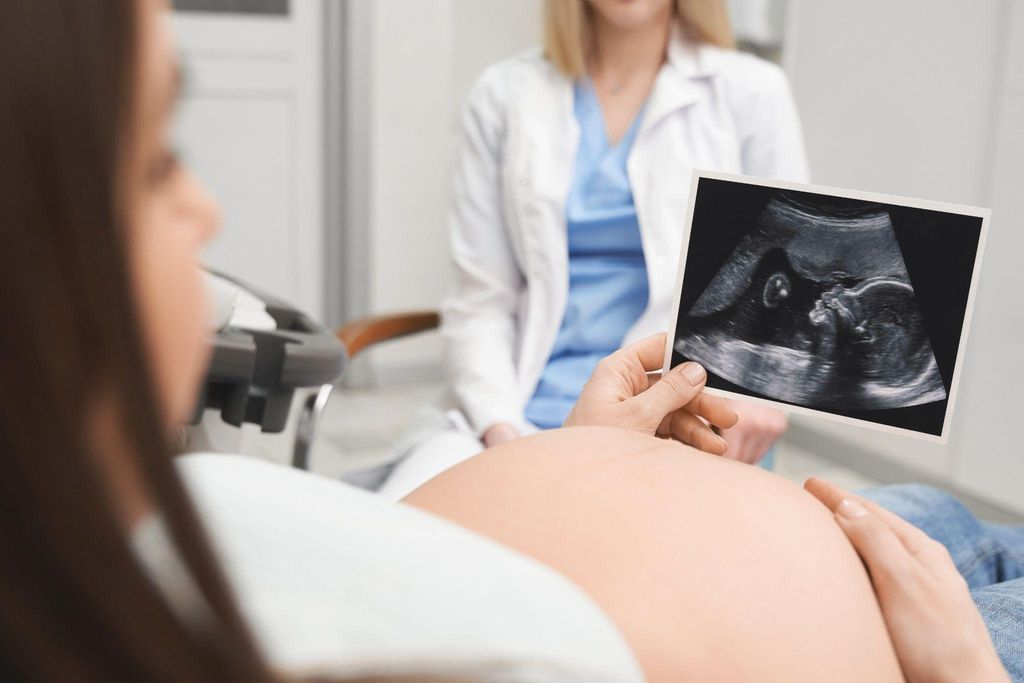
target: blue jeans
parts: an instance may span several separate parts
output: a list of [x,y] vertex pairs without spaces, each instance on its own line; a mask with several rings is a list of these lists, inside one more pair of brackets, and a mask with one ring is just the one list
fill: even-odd
[[1014,527],[981,522],[950,494],[919,483],[878,487],[861,493],[867,498],[896,513],[947,547],[959,571],[967,582],[977,607],[986,622],[997,651],[1014,683],[1024,683],[1024,527]]

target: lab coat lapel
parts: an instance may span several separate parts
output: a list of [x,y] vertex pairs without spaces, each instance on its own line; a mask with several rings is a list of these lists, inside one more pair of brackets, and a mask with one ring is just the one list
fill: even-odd
[[[684,40],[680,32],[675,30],[669,43],[666,61],[659,73],[644,112],[644,118],[629,158],[627,167],[640,229],[647,269],[650,301],[661,301],[665,296],[663,290],[674,283],[673,271],[677,262],[678,240],[682,218],[677,225],[665,215],[674,213],[668,210],[687,190],[689,178],[678,177],[677,169],[690,168],[694,160],[688,159],[677,165],[655,164],[652,159],[659,137],[658,124],[701,100],[701,86],[694,81],[709,74],[701,51]],[[649,327],[649,307],[638,323],[642,327]]]
[[701,62],[699,49],[685,41],[678,30],[674,30],[669,42],[665,64],[661,67],[644,111],[644,117],[638,134],[638,138],[666,117],[699,100],[700,94],[691,79],[705,75],[706,70]]
[[522,128],[513,154],[517,157],[516,172],[519,196],[515,201],[526,209],[520,226],[525,244],[535,257],[543,263],[545,269],[553,269],[559,274],[567,270],[567,238],[564,216],[565,204],[571,183],[575,156],[579,142],[579,128],[574,118],[572,82],[552,67],[538,73],[520,103]]
[[509,226],[520,235],[523,245],[523,274],[528,283],[525,319],[534,323],[521,329],[521,354],[518,368],[523,405],[534,390],[554,343],[565,310],[568,286],[568,254],[565,206],[571,183],[575,156],[579,142],[579,129],[574,117],[572,82],[546,63],[543,68],[533,73],[516,104],[516,131],[508,146],[514,181],[514,194],[507,203],[516,213],[516,220]]

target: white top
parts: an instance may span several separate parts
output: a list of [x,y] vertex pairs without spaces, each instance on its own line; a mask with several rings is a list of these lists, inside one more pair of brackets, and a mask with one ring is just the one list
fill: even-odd
[[[644,678],[626,642],[601,609],[570,581],[547,566],[446,521],[399,503],[393,503],[336,481],[241,456],[202,454],[179,457],[182,473],[245,614],[272,664],[290,674],[343,676],[421,672],[511,683],[640,683]],[[136,538],[137,547],[165,591],[190,613],[197,609],[177,566],[143,526]]]
[[[522,414],[549,357],[565,311],[568,279],[565,208],[580,131],[573,114],[573,85],[536,50],[490,67],[470,92],[462,126],[462,140],[456,161],[451,229],[455,272],[454,287],[444,306],[442,331],[447,341],[447,369],[455,406],[463,413],[470,429],[478,434],[495,422],[509,422],[529,431]],[[639,220],[649,283],[649,305],[626,336],[625,343],[668,330],[692,170],[711,170],[806,182],[808,173],[799,120],[784,72],[775,65],[745,53],[689,44],[676,32],[669,44],[667,57],[650,95],[626,166]]]

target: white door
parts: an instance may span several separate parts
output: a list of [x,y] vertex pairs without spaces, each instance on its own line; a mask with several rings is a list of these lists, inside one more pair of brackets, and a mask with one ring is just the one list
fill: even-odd
[[207,264],[276,295],[319,318],[323,313],[323,250],[322,55],[322,0],[176,0],[175,24],[187,80],[177,137],[183,156],[220,201],[224,217],[223,230],[206,253]]

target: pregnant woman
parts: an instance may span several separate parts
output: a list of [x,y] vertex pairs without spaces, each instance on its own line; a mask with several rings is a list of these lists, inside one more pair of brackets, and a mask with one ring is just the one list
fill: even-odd
[[[0,208],[0,308],[6,315],[0,342],[0,679],[7,681],[206,681],[251,683],[300,679],[538,683],[720,681],[1006,681],[988,634],[948,556],[920,535],[842,492],[820,485],[814,494],[838,512],[771,474],[655,437],[656,433],[704,446],[715,437],[698,416],[726,429],[736,423],[728,404],[703,393],[705,371],[689,363],[654,381],[646,372],[660,364],[666,339],[652,336],[603,360],[566,421],[579,428],[549,431],[498,447],[441,475],[399,504],[334,481],[238,456],[200,455],[171,460],[174,429],[192,413],[208,350],[199,254],[218,227],[217,206],[169,148],[173,102],[181,83],[162,0],[9,0],[0,6]],[[1013,590],[1008,581],[999,617],[1012,635]],[[999,556],[991,545],[979,570]]]
[[[456,168],[452,231],[456,283],[443,313],[451,405],[446,414],[429,417],[397,450],[401,461],[380,492],[398,498],[445,468],[483,449],[535,431],[560,426],[598,360],[622,345],[668,329],[692,169],[708,169],[799,181],[808,179],[799,121],[785,77],[777,66],[733,50],[725,0],[547,0],[544,49],[494,65],[486,71],[470,94]],[[751,464],[761,458],[787,426],[783,414],[765,407],[736,403],[740,419],[713,451]]]

